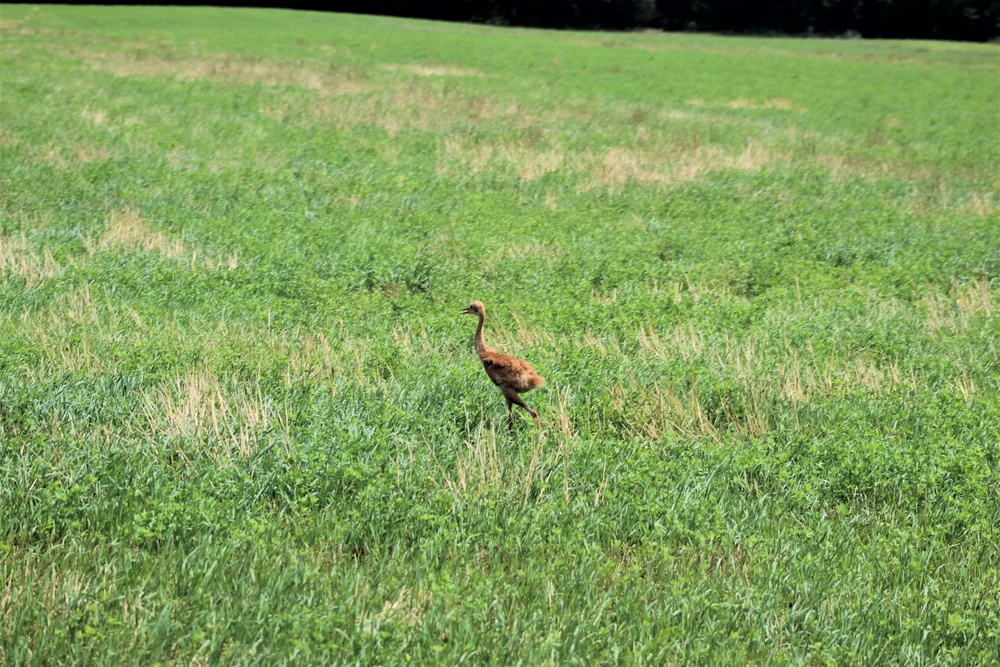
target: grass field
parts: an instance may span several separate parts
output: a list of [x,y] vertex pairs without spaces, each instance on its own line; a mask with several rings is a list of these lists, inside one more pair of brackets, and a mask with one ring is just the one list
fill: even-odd
[[[0,10],[0,658],[2,664],[615,664],[996,665],[1000,659],[1000,46],[975,44],[554,32],[272,10],[3,6]],[[487,303],[487,342],[530,361],[549,385],[524,397],[541,414],[541,432],[522,410],[509,434],[503,397],[488,381],[471,347],[475,319],[458,312],[476,298]]]

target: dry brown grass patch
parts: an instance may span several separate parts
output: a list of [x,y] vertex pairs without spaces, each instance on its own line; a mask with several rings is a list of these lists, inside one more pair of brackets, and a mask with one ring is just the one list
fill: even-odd
[[295,86],[332,95],[362,93],[370,88],[351,70],[331,64],[325,67],[318,63],[280,62],[223,54],[198,58],[175,54],[157,54],[140,47],[135,47],[129,51],[113,52],[82,51],[76,55],[93,67],[123,77],[171,77],[183,80],[213,80],[276,86]]
[[240,260],[239,252],[235,249],[212,256],[199,257],[199,251],[180,240],[152,229],[140,213],[134,209],[128,207],[121,209],[114,209],[108,215],[103,232],[96,238],[85,239],[84,246],[90,256],[99,251],[119,249],[157,254],[187,263],[192,267],[203,266],[213,270],[234,270],[239,266]]
[[327,96],[313,104],[309,110],[313,117],[330,123],[339,128],[362,126],[382,127],[391,137],[404,129],[410,128],[428,131],[443,131],[455,126],[487,121],[517,127],[529,122],[529,117],[521,116],[489,99],[480,97],[469,97],[456,93],[452,94],[436,91],[423,82],[410,79],[390,83],[377,94],[333,97]]
[[764,108],[784,110],[804,110],[800,106],[796,105],[786,98],[782,98],[773,98],[764,102]]
[[107,116],[105,112],[98,110],[93,110],[86,108],[80,112],[81,118],[95,125],[102,125],[107,121]]
[[75,145],[56,146],[51,144],[44,148],[39,157],[42,162],[63,168],[72,167],[82,164],[107,161],[113,156],[108,148],[92,144],[84,139]]
[[954,333],[968,329],[971,324],[970,318],[981,315],[989,318],[993,317],[996,307],[989,280],[981,278],[962,284],[954,283],[947,293],[940,290],[933,291],[919,303],[923,308],[928,329],[934,335],[944,330]]
[[373,633],[377,633],[379,626],[386,622],[397,623],[413,628],[421,628],[423,616],[430,604],[432,597],[430,591],[421,588],[415,595],[404,585],[394,599],[386,600],[381,610],[372,617],[359,619],[358,623],[366,630]]
[[960,375],[948,384],[958,393],[962,396],[966,403],[972,403],[974,396],[978,389],[974,380],[970,377],[964,368]]
[[550,189],[546,191],[544,203],[547,209],[551,211],[557,211],[559,207],[558,203],[558,199],[554,191]]
[[16,147],[20,145],[20,138],[13,132],[6,128],[0,128],[0,145],[11,147]]
[[88,252],[113,248],[122,248],[147,252],[156,252],[168,257],[179,258],[189,256],[190,251],[182,241],[170,238],[160,232],[153,231],[138,212],[130,208],[112,210],[107,219],[104,230],[97,242],[88,244]]
[[[115,354],[122,350],[141,346],[157,335],[167,346],[183,339],[211,359],[226,350],[238,349],[249,366],[279,364],[286,388],[303,381],[325,385],[335,395],[343,384],[381,387],[379,378],[365,371],[367,341],[343,337],[343,331],[331,334],[306,330],[289,331],[235,324],[220,320],[213,324],[171,319],[157,324],[155,333],[150,332],[150,324],[130,306],[114,303],[106,293],[93,293],[87,284],[54,298],[43,310],[31,309],[9,316],[9,321],[17,335],[36,342],[40,351],[39,365],[31,371],[32,377],[38,379],[71,371],[99,374],[115,367]],[[438,342],[423,332],[407,343],[407,354],[427,355]]]
[[561,170],[567,162],[567,152],[560,146],[538,146],[536,142],[522,141],[512,141],[495,144],[472,142],[456,137],[449,137],[444,140],[443,155],[440,151],[436,170],[439,175],[458,177],[471,173],[493,172],[499,169],[510,168],[520,179],[529,181],[538,179],[548,173]]
[[767,109],[803,111],[805,109],[785,98],[778,97],[760,102],[751,101],[744,98],[738,98],[725,102],[724,106],[733,109],[763,110]]
[[475,77],[479,78],[486,77],[484,73],[476,69],[457,66],[409,64],[402,65],[394,64],[381,64],[379,68],[388,71],[405,71],[420,76],[430,77],[439,76],[470,77]]
[[52,254],[47,248],[39,252],[34,249],[23,233],[16,236],[8,236],[0,233],[0,273],[13,275],[23,278],[29,287],[33,286],[44,280],[60,274],[65,268],[54,259]]
[[990,288],[990,281],[985,278],[979,278],[962,285],[956,285],[953,289],[958,309],[968,315],[975,315],[981,312],[992,318],[995,308]]
[[[483,171],[491,164],[495,148],[489,144],[468,142],[458,137],[446,137],[443,144],[444,157],[440,149],[436,171],[438,175],[447,176],[460,176],[463,170],[467,169],[473,173],[479,173]],[[458,162],[456,168],[443,161],[442,157]]]
[[502,244],[495,250],[485,257],[483,264],[484,268],[490,269],[512,261],[533,260],[548,264],[554,262],[559,258],[561,251],[559,244],[554,242],[547,242],[534,239],[521,243]]
[[[342,329],[333,335],[306,330],[291,332],[273,330],[269,328],[252,330],[241,327],[231,330],[221,322],[208,344],[216,346],[238,340],[253,348],[263,362],[277,357],[284,360],[284,383],[287,388],[297,381],[318,382],[327,385],[335,396],[338,392],[337,387],[345,383],[372,386],[379,383],[380,379],[364,369],[368,346],[366,340],[346,337]],[[422,343],[414,343],[408,332],[398,334],[397,340],[411,350],[430,343],[424,334],[420,339]]]
[[[568,503],[572,496],[570,445],[573,439],[572,428],[567,418],[555,420],[555,447],[546,447],[547,433],[552,426],[551,420],[543,415],[543,430],[535,434],[530,456],[513,458],[499,451],[505,446],[500,442],[510,436],[497,434],[497,421],[481,420],[458,451],[453,473],[441,469],[442,485],[457,497],[486,499],[491,496],[520,497],[523,504],[541,502],[547,492],[547,487],[557,468],[561,469],[563,495]],[[515,412],[515,422],[523,421],[523,416]],[[562,404],[561,411],[565,415],[566,407]],[[506,416],[502,421],[506,426]]]
[[40,379],[52,374],[79,371],[92,375],[101,373],[114,367],[114,351],[139,343],[147,326],[136,311],[126,306],[114,307],[107,294],[94,294],[88,283],[55,297],[43,310],[29,309],[11,317],[15,332],[36,342],[40,353],[38,367],[30,371],[33,379]]
[[[508,172],[523,180],[535,180],[551,172],[571,172],[579,175],[584,188],[607,187],[619,189],[631,181],[646,185],[661,185],[692,180],[726,169],[756,171],[773,164],[790,160],[790,154],[756,141],[749,141],[742,150],[735,152],[717,146],[694,143],[657,143],[655,138],[645,142],[647,147],[615,145],[602,153],[568,150],[557,143],[548,144],[534,140],[517,140],[493,143],[471,141],[457,137],[448,137],[441,143],[436,170],[440,176],[463,178],[470,174]],[[556,205],[550,196],[546,201],[550,207]]]
[[717,429],[703,410],[696,387],[687,392],[678,392],[668,383],[656,383],[649,387],[639,387],[633,379],[628,386],[611,385],[608,389],[612,405],[617,412],[626,414],[635,433],[652,440],[659,439],[664,433],[676,433],[686,437],[707,437],[714,440],[718,439]]
[[501,147],[500,152],[501,157],[514,167],[519,177],[523,180],[534,180],[548,173],[560,170],[564,163],[566,153],[559,147],[540,149],[522,144],[509,144]]
[[216,460],[250,456],[254,453],[267,432],[274,426],[278,432],[288,432],[284,418],[270,400],[265,398],[258,382],[221,382],[214,372],[205,368],[189,368],[183,376],[162,384],[144,393],[143,415],[147,432],[171,440],[187,440],[201,443],[206,453]]
[[[911,368],[903,368],[896,360],[887,358],[878,359],[865,355],[832,356],[821,363],[813,360],[814,354],[811,350],[792,350],[785,351],[777,361],[776,376],[776,396],[789,401],[793,405],[861,389],[873,393],[886,393],[902,387],[916,392],[924,380]],[[760,376],[770,382],[769,373],[758,363],[744,370],[748,377]]]
[[508,461],[499,452],[495,421],[479,422],[471,437],[463,443],[456,458],[454,475],[446,478],[446,485],[456,497],[471,495],[483,495],[508,485],[507,474]]
[[673,146],[669,150],[653,151],[631,147],[612,147],[596,160],[591,158],[592,186],[619,188],[632,181],[642,184],[666,184],[693,180],[715,172],[731,169],[757,171],[770,165],[790,159],[789,155],[778,152],[773,148],[751,140],[740,153],[733,153],[713,145]]
[[[994,191],[978,191],[965,194],[958,193],[942,179],[938,179],[938,185],[927,187],[918,187],[908,196],[898,201],[901,209],[923,216],[938,216],[944,213],[965,213],[983,217],[996,215],[1000,201]],[[927,177],[931,174],[925,173],[917,176]]]
[[[653,357],[704,363],[716,374],[730,378],[738,384],[743,410],[737,415],[724,402],[720,407],[726,424],[736,430],[752,434],[766,428],[771,404],[786,402],[795,405],[862,389],[874,393],[890,392],[902,387],[916,391],[924,380],[913,369],[903,367],[894,359],[855,354],[831,355],[819,363],[812,348],[773,347],[763,340],[721,338],[709,339],[691,326],[673,328],[661,333],[646,325],[636,333],[641,351]],[[668,414],[663,406],[672,407],[673,417],[667,420],[671,424],[696,423],[700,403],[696,396],[679,395],[672,389],[662,391],[655,414]],[[688,425],[687,432],[696,432]]]
[[600,339],[588,332],[585,332],[581,341],[577,343],[577,349],[583,349],[590,348],[595,349],[603,356],[608,355],[608,346]]
[[969,213],[984,217],[997,214],[998,210],[998,201],[996,196],[992,193],[977,192],[970,195],[958,206],[959,210]]
[[638,330],[637,337],[641,349],[647,353],[666,358],[677,356],[687,361],[699,357],[705,350],[705,343],[700,332],[695,329],[691,322],[686,326],[676,327],[665,332],[664,336],[660,336],[650,324]]

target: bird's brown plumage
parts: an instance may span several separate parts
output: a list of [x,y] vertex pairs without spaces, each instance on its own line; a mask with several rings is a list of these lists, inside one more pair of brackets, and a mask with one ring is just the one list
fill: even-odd
[[508,428],[513,428],[513,405],[517,404],[531,414],[540,429],[538,413],[526,405],[518,395],[543,386],[545,382],[544,378],[538,375],[529,363],[519,358],[491,350],[485,343],[483,332],[485,317],[485,308],[481,301],[476,301],[461,312],[478,315],[479,320],[475,336],[475,349],[489,378],[504,393],[509,412]]

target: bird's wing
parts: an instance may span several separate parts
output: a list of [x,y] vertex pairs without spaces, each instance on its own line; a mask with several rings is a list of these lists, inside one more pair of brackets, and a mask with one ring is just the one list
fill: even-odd
[[490,357],[481,360],[486,373],[495,384],[502,384],[507,376],[507,370],[501,362],[500,364],[498,359]]
[[537,375],[529,363],[514,356],[496,353],[482,359],[483,366],[488,375],[495,384],[510,386],[521,391],[526,391],[520,387],[535,386],[529,381]]

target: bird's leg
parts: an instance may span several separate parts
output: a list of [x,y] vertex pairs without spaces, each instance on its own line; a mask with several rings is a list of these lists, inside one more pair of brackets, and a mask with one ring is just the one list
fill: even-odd
[[508,426],[508,430],[513,430],[514,423],[513,412],[513,402],[505,396],[509,414]]
[[534,409],[528,408],[525,404],[525,409],[529,412],[534,419],[535,419],[537,428],[541,431],[541,426],[538,413]]
[[511,419],[510,424],[511,428],[513,424],[512,408],[511,403],[516,404],[523,408],[534,418],[539,429],[541,429],[540,421],[537,412],[526,405],[517,393],[517,392],[512,389],[502,389],[503,392],[507,400],[511,413],[510,417]]

